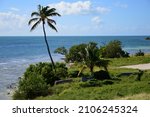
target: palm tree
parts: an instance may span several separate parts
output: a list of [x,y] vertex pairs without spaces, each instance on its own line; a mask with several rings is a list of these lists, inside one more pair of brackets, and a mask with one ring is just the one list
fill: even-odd
[[109,70],[107,68],[109,64],[109,60],[100,59],[99,52],[99,50],[96,43],[92,42],[90,42],[85,49],[86,50],[86,54],[83,56],[85,56],[84,63],[86,66],[90,68],[90,71],[92,75],[93,73],[94,66],[103,67],[105,67],[103,68],[107,71]]
[[52,16],[62,16],[58,13],[57,13],[55,8],[51,8],[48,6],[44,7],[40,5],[38,5],[38,11],[36,12],[32,12],[31,17],[33,17],[33,18],[29,20],[28,24],[31,25],[33,23],[34,23],[31,28],[31,32],[32,31],[41,23],[42,23],[43,30],[45,42],[46,44],[48,53],[53,66],[56,72],[55,66],[50,50],[49,45],[47,39],[45,28],[45,23],[47,23],[49,27],[57,32],[57,30],[55,26],[53,24],[57,25],[56,24],[55,20],[51,19]]

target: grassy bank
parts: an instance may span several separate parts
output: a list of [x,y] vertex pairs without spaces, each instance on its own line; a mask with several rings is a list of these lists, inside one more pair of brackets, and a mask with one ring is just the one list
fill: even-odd
[[[128,69],[122,69],[118,68],[118,66],[127,65],[139,64],[146,63],[150,63],[150,55],[147,55],[143,57],[135,57],[125,58],[111,59],[112,62],[110,63],[109,70],[110,74],[112,78],[111,80],[97,81],[99,82],[98,85],[94,86],[87,86],[88,82],[82,83],[80,77],[76,78],[74,78],[72,83],[68,83],[64,84],[56,85],[55,86],[50,88],[51,95],[44,97],[39,97],[35,99],[48,100],[98,100],[103,99],[101,100],[109,99],[107,100],[114,99],[150,99],[150,70],[144,72],[143,76],[141,77],[141,81],[136,81],[138,70]],[[118,75],[122,73],[127,73],[125,72],[129,72],[132,74],[128,75],[124,75],[120,76]],[[76,67],[77,66],[71,66],[73,67],[69,70],[78,69],[79,69],[80,66]],[[83,72],[88,74],[89,72],[89,70],[87,69]],[[95,70],[99,70],[100,69],[96,67]],[[114,84],[109,84],[109,82],[113,83]]]
[[132,65],[139,64],[150,63],[150,54],[148,54],[144,56],[132,56],[128,58],[119,58],[109,59],[111,60],[110,67],[115,67],[119,66]]
[[[98,99],[96,100],[103,99],[126,99],[128,95],[130,100],[130,96],[132,96],[143,93],[149,95],[150,95],[150,77],[146,77],[149,76],[150,76],[150,72],[145,72],[143,76],[141,81],[137,81],[135,80],[137,76],[136,75],[132,75],[127,77],[124,76],[111,80],[115,83],[111,85],[108,85],[104,84],[99,86],[93,87],[82,87],[81,82],[79,82],[79,78],[74,80],[77,81],[69,84],[63,84],[55,86],[51,89],[53,92],[53,93],[51,96],[43,97],[36,98],[38,99],[59,100],[80,100],[88,99],[89,100],[93,100]],[[145,99],[144,96],[143,99]],[[136,97],[135,99],[137,99]],[[149,97],[148,99],[150,99]]]
[[[90,64],[83,65],[78,62],[73,64],[67,68],[65,63],[56,63],[55,65],[58,71],[54,71],[51,63],[38,63],[34,65],[30,65],[27,69],[22,78],[19,82],[19,87],[13,95],[13,99],[30,99],[53,100],[104,100],[108,99],[109,100],[114,99],[149,99],[150,91],[150,70],[144,71],[143,72],[136,69],[129,69],[121,68],[118,66],[129,65],[146,63],[150,63],[150,55],[145,55],[147,56],[137,57],[133,56],[128,58],[120,58],[110,59],[110,64],[108,68],[108,73],[107,68],[103,67],[98,68],[100,64],[96,65],[95,61],[89,61],[89,63],[93,63],[92,71],[91,69]],[[91,72],[93,79],[86,81],[86,78],[91,77]],[[79,71],[83,70],[79,77],[77,78]],[[87,59],[90,60],[96,60],[94,59]],[[84,65],[84,70],[82,69]],[[142,96],[146,96],[144,97],[142,98]]]

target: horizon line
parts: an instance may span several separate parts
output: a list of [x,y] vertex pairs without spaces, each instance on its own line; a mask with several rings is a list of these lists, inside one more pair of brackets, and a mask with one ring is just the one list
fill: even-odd
[[[98,36],[150,36],[150,34],[148,35],[47,35],[47,37],[72,37],[70,36],[79,37],[80,36],[81,37],[85,37],[89,36],[87,37],[93,36],[91,37]],[[0,35],[0,37],[43,37],[43,35],[7,35],[9,36],[5,35]]]

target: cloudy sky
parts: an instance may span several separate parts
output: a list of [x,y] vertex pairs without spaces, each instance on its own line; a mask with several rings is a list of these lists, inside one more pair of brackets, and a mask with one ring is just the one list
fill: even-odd
[[149,16],[150,8],[150,0],[62,0],[6,0],[0,0],[0,36],[24,36],[43,35],[41,26],[38,26],[36,30],[30,33],[30,27],[28,26],[28,22],[30,18],[31,12],[36,11],[37,9],[37,5],[40,4],[45,6],[48,5],[56,8],[58,12],[63,16],[59,17],[54,17],[57,23],[56,27],[58,28],[58,33],[55,32],[47,27],[46,26],[47,35],[57,35],[59,36],[64,35],[68,36],[73,35],[77,36],[96,35],[94,36],[101,35],[150,35],[150,14]]

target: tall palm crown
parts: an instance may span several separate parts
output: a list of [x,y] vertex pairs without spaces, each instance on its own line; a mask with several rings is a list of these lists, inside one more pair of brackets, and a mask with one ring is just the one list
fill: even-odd
[[55,8],[51,8],[48,6],[44,7],[40,5],[38,5],[38,12],[33,12],[31,15],[31,17],[35,17],[31,19],[28,24],[31,25],[33,23],[35,24],[32,26],[31,31],[35,29],[38,25],[39,24],[42,22],[44,25],[47,20],[47,24],[50,25],[48,26],[57,32],[57,30],[53,24],[57,24],[56,23],[53,19],[50,18],[53,16],[62,16],[58,13],[57,13]]
[[31,28],[31,31],[35,29],[41,22],[42,24],[43,30],[45,42],[46,44],[49,56],[55,70],[55,65],[51,55],[49,46],[46,35],[45,27],[45,23],[47,23],[49,27],[57,32],[57,30],[55,26],[54,27],[54,23],[56,26],[56,24],[55,20],[51,19],[52,16],[62,16],[58,13],[57,13],[55,8],[51,8],[48,6],[44,7],[40,5],[38,5],[38,11],[36,12],[31,13],[31,17],[33,17],[33,18],[29,20],[28,24],[30,25],[33,24]]

